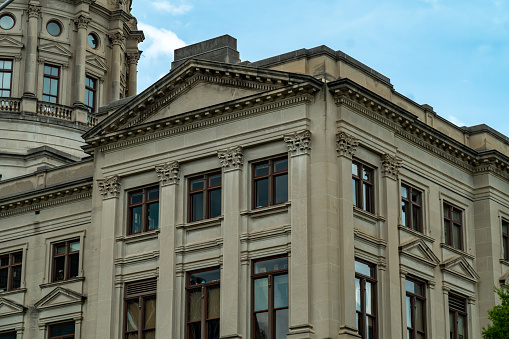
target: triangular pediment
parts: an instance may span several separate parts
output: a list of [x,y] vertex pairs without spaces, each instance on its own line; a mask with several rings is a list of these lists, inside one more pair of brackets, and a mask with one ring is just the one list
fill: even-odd
[[104,60],[94,55],[89,55],[88,57],[87,55],[86,62],[87,64],[95,67],[105,72],[107,71],[107,66]]
[[11,47],[18,48],[23,48],[23,43],[20,42],[12,38],[7,36],[2,36],[4,37],[0,37],[0,47],[5,48]]
[[436,267],[440,262],[438,258],[429,247],[424,240],[420,239],[416,239],[401,245],[399,249],[400,253],[409,257],[413,259],[421,262],[432,267]]
[[3,317],[16,314],[22,313],[25,311],[25,307],[13,301],[6,298],[0,298],[0,317]]
[[57,287],[36,303],[35,306],[38,310],[48,308],[54,307],[58,307],[71,304],[82,303],[85,299],[85,297],[78,293],[74,291],[61,287]]
[[440,264],[441,271],[447,272],[454,275],[471,282],[478,282],[480,278],[476,271],[472,267],[463,256],[458,256],[446,260]]
[[39,46],[39,52],[45,52],[62,56],[70,58],[72,54],[68,49],[59,44],[55,43],[51,43]]

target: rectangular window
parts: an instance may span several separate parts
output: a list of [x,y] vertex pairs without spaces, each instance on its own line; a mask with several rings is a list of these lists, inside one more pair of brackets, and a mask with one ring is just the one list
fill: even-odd
[[89,112],[95,112],[96,104],[96,96],[97,84],[97,80],[87,75],[86,77],[85,88],[85,104],[87,107]]
[[467,339],[467,310],[466,308],[467,302],[466,298],[457,295],[449,294],[449,315],[450,339]]
[[151,339],[155,338],[156,332],[156,303],[157,279],[154,279],[126,284],[125,292],[125,315],[124,338],[127,339],[144,338]]
[[401,188],[402,210],[402,223],[403,225],[422,233],[423,232],[422,211],[422,192],[412,187],[402,183]]
[[252,267],[252,289],[253,303],[252,301],[253,312],[252,323],[254,339],[281,339],[286,338],[286,334],[289,330],[288,305],[289,296],[288,291],[288,257],[278,257],[276,258],[266,259],[254,261]]
[[503,257],[505,260],[509,260],[509,222],[505,220],[502,220],[502,237]]
[[362,261],[356,260],[355,263],[355,282],[356,304],[356,314],[358,334],[364,339],[370,339],[377,338],[377,328],[376,313],[377,309],[376,304],[376,282],[375,265],[370,264]]
[[189,221],[191,222],[216,217],[221,215],[221,198],[222,192],[221,188],[222,182],[222,176],[221,172],[215,172],[217,173],[207,174],[195,177],[189,178]]
[[0,339],[17,339],[17,333],[15,332],[9,332],[7,333],[1,333],[0,335]]
[[215,269],[211,270],[204,270],[188,273],[187,286],[186,285],[187,295],[187,334],[186,338],[191,339],[219,339],[220,325],[220,269]]
[[21,286],[22,260],[23,256],[21,251],[0,256],[0,292],[10,291],[12,290],[19,289]]
[[70,279],[74,278],[79,276],[79,262],[80,240],[72,240],[59,243],[53,245],[53,281],[58,281]]
[[51,325],[49,327],[49,339],[72,339],[76,336],[74,336],[75,332],[75,326],[74,322],[70,322],[68,323],[59,324]]
[[150,231],[158,229],[159,213],[159,187],[153,187],[137,190],[129,193],[128,197],[129,223],[129,234],[133,234]]
[[353,161],[352,164],[352,173],[353,205],[370,213],[374,213],[374,170],[359,162]]
[[254,208],[266,207],[286,202],[288,201],[288,161],[287,157],[264,161],[253,164],[253,176],[254,198]]
[[416,280],[410,279],[406,279],[406,306],[407,328],[407,339],[424,339],[426,336],[426,307],[425,288],[425,284]]
[[446,244],[458,249],[463,250],[463,242],[462,219],[462,210],[455,207],[448,203],[444,202],[443,206],[444,218],[444,238]]
[[0,59],[0,97],[11,97],[12,91],[11,93],[12,79],[12,72],[13,64],[12,60],[10,60]]
[[45,64],[44,66],[43,89],[43,95],[42,100],[47,102],[54,103],[58,103],[59,90],[60,72],[60,68],[58,67]]

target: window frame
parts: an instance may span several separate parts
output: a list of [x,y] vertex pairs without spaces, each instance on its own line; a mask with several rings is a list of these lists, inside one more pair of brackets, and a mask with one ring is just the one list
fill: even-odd
[[[159,229],[160,197],[160,188],[159,184],[154,186],[150,186],[134,189],[128,192],[127,193],[127,213],[128,217],[127,228],[127,234],[132,235],[155,231]],[[158,222],[157,227],[152,229],[148,229],[148,221],[149,215],[148,211],[149,205],[156,202],[158,203]],[[133,218],[133,208],[137,207],[142,206],[142,226],[140,232],[132,232]],[[142,191],[142,201],[138,203],[131,203],[131,196]],[[159,190],[158,191],[158,198],[156,199],[148,200],[148,192],[155,189]]]
[[373,312],[369,316],[374,319],[373,323],[374,325],[373,334],[373,338],[376,339],[378,338],[378,304],[377,300],[378,296],[377,289],[378,285],[377,276],[377,268],[376,264],[357,258],[355,258],[355,261],[361,263],[370,267],[373,272],[373,276],[367,276],[356,271],[355,272],[355,279],[359,279],[360,283],[360,298],[361,310],[358,312],[356,308],[356,314],[360,314],[360,322],[361,326],[357,329],[358,333],[363,339],[367,337],[365,332],[366,326],[365,320],[368,315],[366,310],[366,280],[372,284],[372,298],[374,302],[372,306]]
[[[85,85],[85,101],[86,101],[87,95],[87,91],[91,93],[92,97],[92,106],[88,105],[88,103],[89,102],[85,102],[85,106],[89,109],[89,113],[95,113],[97,104],[97,82],[98,80],[96,78],[86,74]],[[92,87],[88,86],[88,80],[92,82],[93,82],[94,87]]]
[[[151,331],[157,332],[157,279],[147,279],[145,280],[130,282],[125,284],[124,295],[124,313],[123,320],[124,324],[122,332],[122,338],[128,338],[129,334],[136,333],[133,331],[127,332],[128,303],[137,300],[140,310],[138,315],[137,324],[138,329],[137,330],[138,338],[144,338],[144,333]],[[145,318],[146,300],[154,299],[156,303],[155,306],[155,315],[156,319],[155,321],[156,327],[152,328],[144,328],[145,322]],[[137,289],[137,293],[129,294],[129,286],[133,286],[136,285],[147,287],[144,291],[142,288]]]
[[[367,212],[374,214],[375,212],[375,168],[356,160],[352,160],[352,189],[354,190],[352,194],[352,199],[354,193],[357,200],[353,202],[354,206]],[[369,187],[369,204],[368,206],[364,200],[363,193],[364,186]],[[363,178],[363,170],[369,171],[372,177],[372,181]],[[357,174],[353,174],[353,165],[357,165]]]
[[[405,205],[406,209],[405,214],[406,217],[404,221],[405,224],[403,226],[407,227],[421,233],[424,233],[423,212],[423,191],[416,188],[408,184],[401,182],[401,188],[405,188],[407,191],[407,196],[405,199],[401,193],[401,201],[406,203]],[[417,225],[414,225],[413,219],[414,213],[414,207],[417,207],[418,209]],[[420,202],[420,204],[414,202],[412,198],[412,193],[418,193]],[[402,223],[403,221],[403,212],[402,214]]]
[[[211,320],[220,320],[220,317],[214,318],[207,318],[208,297],[208,293],[209,288],[218,286],[221,294],[220,286],[221,282],[221,271],[219,267],[214,267],[212,268],[208,268],[187,272],[186,277],[186,297],[185,306],[186,304],[185,321],[186,326],[185,329],[185,338],[188,339],[190,335],[190,331],[189,329],[191,323],[196,323],[199,321],[189,322],[189,311],[190,313],[189,297],[191,292],[199,290],[201,291],[201,317],[200,321],[201,333],[201,337],[204,339],[208,339],[208,322]],[[200,284],[190,285],[190,276],[198,273],[210,271],[214,271],[215,270],[219,270],[220,276],[219,280],[216,280]]]
[[9,95],[10,94],[8,97],[4,97],[0,95],[0,97],[4,98],[8,98],[12,97],[12,90],[13,74],[14,62],[12,59],[4,58],[0,58],[0,61],[4,62],[7,61],[11,62],[11,68],[9,69],[4,68],[0,69],[0,78],[4,77],[3,76],[3,74],[5,74],[9,73],[10,75],[10,79],[9,88],[0,88],[0,93],[4,91],[9,91]]
[[13,14],[9,13],[4,13],[6,14],[0,14],[0,19],[2,19],[4,17],[10,17],[13,21],[13,25],[11,27],[7,28],[1,27],[0,25],[0,29],[7,31],[13,29],[15,27],[16,23],[16,18]]
[[[507,261],[509,261],[509,221],[505,219],[502,218],[501,224],[502,242],[502,258]],[[504,225],[506,228],[506,232],[504,232]]]
[[[46,64],[43,64],[43,77],[42,96],[43,100],[42,101],[53,104],[59,104],[60,94],[60,87],[61,71],[61,67],[56,65],[48,64],[44,63]],[[55,95],[45,93],[44,83],[44,79],[46,79],[46,78],[50,79],[50,84],[52,80],[56,80],[57,94]],[[56,68],[58,71],[58,75],[56,76],[50,74],[46,74],[45,71],[46,66],[53,68]],[[55,98],[55,102],[54,103],[50,101],[44,100],[44,96],[48,96],[50,98]]]
[[[465,335],[463,339],[468,339],[468,322],[467,297],[466,297],[452,293],[450,293],[448,297],[449,298],[448,303],[449,317],[448,322],[449,320],[449,326],[450,328],[450,319],[451,313],[453,314],[454,324],[453,333],[455,334],[453,339],[458,339],[458,320],[459,316],[463,316],[465,320],[464,325],[464,329]],[[457,300],[462,299],[464,309],[462,310],[451,306],[451,298],[456,298]],[[451,332],[451,327],[448,331]]]
[[[277,177],[287,175],[287,180],[289,180],[289,160],[288,155],[281,155],[283,156],[278,156],[268,159],[258,161],[251,163],[252,173],[252,191],[253,191],[252,195],[253,201],[252,205],[254,209],[264,208],[272,206],[284,204],[289,201],[289,189],[290,185],[287,182],[287,197],[285,201],[277,203],[275,203],[276,197],[275,181]],[[268,179],[268,204],[263,206],[256,206],[256,203],[258,195],[256,182],[266,178]],[[281,160],[287,160],[287,165],[286,170],[278,171],[274,171],[274,163]],[[268,173],[263,175],[256,176],[256,167],[265,163],[269,164],[268,165]]]
[[[222,173],[219,169],[219,171],[210,172],[203,174],[189,177],[187,181],[188,183],[188,214],[187,218],[188,222],[194,222],[218,217],[222,215],[222,188],[223,180]],[[210,193],[217,190],[221,190],[221,199],[220,203],[221,209],[221,213],[216,216],[210,216],[211,207],[211,202]],[[193,196],[200,193],[201,191],[203,195],[203,207],[202,212],[203,218],[199,219],[193,220]],[[204,185],[202,189],[191,190],[191,182],[198,179],[203,179]],[[218,174],[221,178],[221,182],[219,185],[209,186],[209,181],[210,177],[217,176]]]
[[[457,207],[449,202],[443,201],[442,209],[443,213],[444,238],[444,243],[447,245],[462,251],[464,250],[464,232],[463,228],[464,224],[463,219],[464,213],[464,209]],[[454,247],[453,233],[454,227],[458,227],[459,231],[459,247]],[[453,216],[453,211],[459,211],[459,221],[454,221]],[[445,212],[447,205],[449,208],[449,213],[447,216]],[[449,226],[446,226],[446,221],[449,221]]]
[[[81,259],[82,243],[80,238],[56,242],[52,244],[52,250],[51,254],[52,258],[51,278],[51,282],[57,282],[75,279],[80,277],[80,263]],[[56,259],[64,256],[64,274],[62,279],[56,279]],[[77,270],[77,275],[70,278],[71,265],[71,261],[69,256],[76,255],[78,258],[76,270]],[[70,243],[78,242],[80,245],[80,249],[77,251],[70,251]],[[56,254],[56,250],[57,246],[61,245],[64,244],[65,248],[65,254]]]
[[[422,334],[426,339],[427,335],[427,303],[426,294],[427,286],[426,282],[416,279],[412,277],[406,277],[405,282],[409,281],[413,283],[422,287],[423,294],[421,295],[408,291],[405,286],[406,297],[410,297],[411,321],[413,327],[409,328],[407,322],[407,334],[410,330],[410,339],[417,339],[417,333]],[[424,317],[423,322],[423,331],[419,331],[415,329],[416,320],[415,313],[416,304],[416,300],[420,300],[423,304],[422,316]],[[408,320],[408,313],[407,318]]]
[[[0,259],[8,256],[8,265],[0,266],[0,270],[7,269],[8,274],[7,275],[7,285],[5,291],[1,291],[1,293],[18,290],[22,288],[23,263],[24,251],[22,250],[7,253],[0,255]],[[14,279],[13,272],[13,267],[20,267],[20,283],[19,287],[12,288]],[[21,261],[18,263],[13,263],[15,255],[21,255]]]
[[[48,325],[48,339],[71,339],[75,338],[76,333],[76,329],[75,322],[73,321],[68,321],[70,322],[66,322],[53,324]],[[73,334],[69,334],[58,336],[51,336],[52,328],[55,327],[63,325],[67,325],[68,324],[72,324],[74,325],[74,329]]]

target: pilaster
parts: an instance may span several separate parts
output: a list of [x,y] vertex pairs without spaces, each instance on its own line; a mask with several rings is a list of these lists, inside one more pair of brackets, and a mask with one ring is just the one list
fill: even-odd
[[86,73],[85,75],[86,52],[88,42],[87,39],[87,29],[91,19],[83,15],[80,15],[74,19],[74,23],[76,24],[77,28],[77,43],[76,47],[75,68],[74,102],[74,106],[79,107],[84,106],[81,108],[87,109],[84,107],[85,89],[85,81]]
[[131,53],[127,53],[127,60],[129,68],[129,73],[128,92],[128,96],[131,96],[136,95],[137,91],[137,65],[142,52],[143,51],[136,51],[138,52]]
[[109,38],[111,39],[113,47],[112,50],[112,73],[111,77],[112,87],[111,101],[119,100],[120,96],[120,91],[121,85],[120,81],[121,73],[121,56],[123,52],[121,47],[124,45],[124,41],[125,37],[123,33],[117,32],[110,35]]
[[32,5],[28,5],[26,12],[28,16],[28,23],[27,38],[25,59],[24,92],[22,98],[21,109],[25,112],[34,113],[36,112],[37,100],[35,88],[37,76],[37,49],[38,35],[37,37],[39,19],[41,15],[41,11],[40,6]]

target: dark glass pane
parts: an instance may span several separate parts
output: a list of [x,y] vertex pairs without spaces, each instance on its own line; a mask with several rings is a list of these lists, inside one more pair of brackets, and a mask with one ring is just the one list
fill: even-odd
[[221,189],[216,189],[209,192],[210,205],[209,208],[209,217],[215,217],[221,215]]
[[372,267],[364,263],[357,261],[355,261],[355,272],[356,272],[363,275],[372,277],[373,275],[373,271]]
[[449,245],[451,245],[451,242],[449,238],[450,225],[450,221],[446,220],[444,220],[444,235],[445,243]]
[[453,229],[453,237],[452,237],[453,242],[452,246],[459,249],[461,248],[460,229],[458,226],[454,226]]
[[278,339],[286,339],[286,335],[289,329],[288,309],[282,309],[276,311],[276,317],[275,321],[276,325],[275,338]]
[[5,268],[0,270],[0,292],[2,292],[7,291],[8,273],[8,268]]
[[195,179],[191,181],[190,186],[190,190],[192,191],[205,188],[204,187],[204,179],[202,178],[198,178],[200,179]]
[[3,266],[7,266],[9,263],[9,256],[7,255],[0,258],[0,265]]
[[461,215],[460,211],[459,211],[455,209],[453,209],[453,211],[452,215],[453,221],[458,222],[462,221],[461,220]]
[[127,332],[131,331],[135,331],[138,330],[139,310],[139,308],[138,301],[131,301],[127,302],[127,313],[126,326],[126,330]]
[[69,247],[69,251],[71,252],[75,252],[80,250],[80,242],[78,241],[72,241],[74,242],[70,242]]
[[195,194],[191,195],[191,203],[192,207],[191,216],[191,221],[202,220],[203,218],[203,192],[202,192]]
[[20,265],[16,266],[15,265],[12,269],[13,280],[12,283],[12,289],[16,289],[21,287],[21,278],[22,266]]
[[356,179],[352,179],[352,191],[353,195],[352,197],[353,201],[353,205],[358,207],[359,204],[358,199],[358,184],[357,186],[358,181]]
[[45,94],[49,94],[50,90],[50,79],[45,77],[43,80],[43,93]]
[[274,172],[286,171],[288,168],[288,160],[286,159],[282,159],[280,160],[274,161]]
[[505,222],[503,222],[502,225],[502,230],[504,234],[508,234],[508,224]]
[[424,303],[422,300],[416,299],[415,302],[415,312],[416,310],[415,321],[416,321],[415,328],[418,331],[423,332],[424,330],[424,322],[425,316],[424,307]]
[[209,187],[221,185],[222,174],[217,174],[209,177],[209,183],[208,185]]
[[357,277],[355,280],[355,286],[356,304],[356,311],[362,311],[361,306],[361,292],[360,281]]
[[219,339],[220,325],[220,320],[218,319],[213,319],[215,320],[211,320],[207,321],[208,332],[207,335],[207,339]]
[[404,201],[402,201],[402,225],[404,226],[408,226],[407,223],[407,203]]
[[276,177],[275,178],[275,204],[276,204],[288,201],[288,176],[289,175],[285,174],[284,175],[280,175]]
[[54,270],[55,274],[54,279],[56,281],[62,280],[64,279],[65,261],[65,257],[63,256],[61,257],[55,258],[54,263],[55,265]]
[[65,335],[74,334],[74,331],[75,327],[74,323],[65,323],[67,324],[52,325],[50,328],[50,335],[53,336],[61,336]]
[[443,205],[444,211],[444,216],[446,217],[450,217],[450,206],[446,204]]
[[17,337],[16,333],[3,333],[5,334],[0,334],[0,339],[16,339]]
[[159,189],[157,188],[149,190],[148,189],[147,196],[148,194],[147,200],[152,200],[159,199]]
[[280,275],[274,276],[274,308],[288,307],[288,275],[286,274],[284,275]]
[[416,206],[413,206],[412,217],[413,228],[416,230],[420,231],[420,208]]
[[280,257],[282,258],[277,258],[261,261],[255,262],[255,274],[286,269],[288,268],[288,257]]
[[265,164],[260,164],[255,166],[255,177],[263,175],[267,175],[269,171],[268,163],[263,163]]
[[267,310],[268,308],[268,278],[260,278],[262,279],[258,279],[254,280],[254,311]]
[[220,279],[220,269],[215,269],[217,270],[213,270],[196,273],[189,275],[189,284],[190,286],[200,284],[212,282],[221,280]]
[[358,165],[354,163],[352,163],[352,174],[356,176],[358,176]]
[[465,316],[459,315],[458,316],[458,330],[457,328],[458,335],[458,339],[465,339],[466,337],[467,330],[466,329],[466,321]]
[[155,298],[145,299],[144,316],[144,329],[151,329],[156,327],[156,300]]
[[367,211],[371,211],[372,207],[371,208],[372,204],[371,187],[370,185],[363,184],[363,198],[364,204],[363,209]]
[[216,287],[211,287],[207,289],[208,296],[207,297],[207,318],[219,318],[220,316],[220,287],[218,286]]
[[143,333],[143,339],[155,339],[156,337],[156,333],[155,329],[153,330],[144,330]]
[[259,313],[255,314],[255,339],[268,339],[269,337],[268,320],[268,313],[266,312],[262,312],[264,313]]
[[373,339],[374,337],[375,320],[373,317],[367,316],[366,317],[366,334],[365,338],[368,339]]
[[155,202],[148,205],[148,230],[158,229],[159,211],[159,202]]
[[190,322],[197,321],[201,320],[201,299],[202,301],[201,294],[202,294],[201,289],[200,289],[193,291],[189,292],[189,308],[188,321]]
[[268,178],[263,179],[255,181],[256,189],[255,207],[259,207],[268,206]]
[[420,205],[421,203],[421,193],[417,191],[413,190],[412,193],[412,202],[413,202]]
[[195,323],[193,323],[188,325],[188,329],[189,339],[201,339],[201,323],[199,322]]
[[137,233],[142,231],[142,206],[138,206],[131,208],[132,212],[131,221],[131,233]]
[[77,253],[75,254],[69,255],[70,266],[69,269],[69,277],[77,277],[79,274],[79,254]]
[[130,204],[134,204],[141,203],[143,200],[143,192],[139,192],[135,193],[132,193],[130,196]]
[[450,338],[452,339],[456,339],[455,323],[454,318],[454,314],[453,312],[449,312],[449,318]]
[[373,284],[370,282],[366,282],[365,285],[365,309],[367,314],[374,314],[374,303]]
[[401,188],[401,196],[404,198],[408,198],[407,188],[403,186]]
[[13,262],[14,264],[19,263],[23,262],[22,261],[22,253],[17,253],[13,255]]

